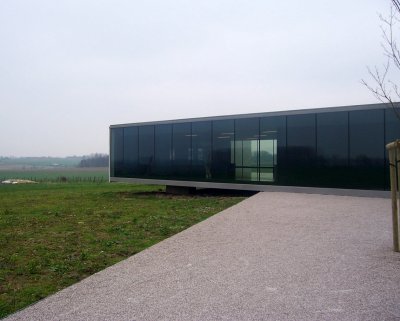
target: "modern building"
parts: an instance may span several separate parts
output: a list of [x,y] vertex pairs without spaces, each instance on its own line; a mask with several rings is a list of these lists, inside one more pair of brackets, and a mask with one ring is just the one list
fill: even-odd
[[400,137],[400,121],[390,106],[386,104],[363,105],[238,115],[115,125],[110,126],[110,181],[138,182],[176,186],[230,188],[257,190],[264,190],[270,185],[285,186],[326,187],[336,188],[384,190],[389,189],[389,168],[385,144]]

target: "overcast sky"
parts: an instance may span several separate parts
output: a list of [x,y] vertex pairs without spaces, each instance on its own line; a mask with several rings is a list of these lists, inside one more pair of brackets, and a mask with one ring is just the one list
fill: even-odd
[[378,14],[389,13],[389,0],[309,0],[305,1],[239,0],[112,0],[0,0],[0,156],[56,156],[79,155],[97,152],[108,152],[108,128],[110,124],[281,110],[375,103],[375,99],[359,81],[368,78],[366,66],[382,65],[384,59],[380,45],[381,39]]

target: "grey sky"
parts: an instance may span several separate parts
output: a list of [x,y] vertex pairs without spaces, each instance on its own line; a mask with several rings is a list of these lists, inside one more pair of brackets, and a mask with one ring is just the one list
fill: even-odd
[[367,78],[366,65],[383,64],[378,13],[389,13],[389,0],[310,0],[306,1],[234,0],[149,0],[145,1],[125,0],[104,1],[96,0],[0,0],[0,156],[60,156],[108,151],[108,128],[109,124],[205,116],[370,103],[377,101],[360,83],[361,78]]

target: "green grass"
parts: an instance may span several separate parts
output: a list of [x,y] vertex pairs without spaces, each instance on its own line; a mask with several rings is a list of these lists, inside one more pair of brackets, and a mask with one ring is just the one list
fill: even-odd
[[0,157],[0,166],[7,166],[9,165],[14,166],[18,165],[23,166],[28,166],[41,167],[52,166],[56,164],[69,167],[75,167],[79,164],[83,157],[81,156],[57,157]]
[[78,182],[100,182],[108,180],[108,168],[55,168],[53,169],[14,169],[0,170],[0,181],[8,179],[27,179],[39,182],[59,182],[63,181]]
[[152,186],[102,183],[98,184],[88,183],[43,183],[28,185],[0,185],[0,318],[5,316],[45,297],[119,261],[132,255],[240,201],[244,197],[222,196],[171,196],[160,191],[162,187]]

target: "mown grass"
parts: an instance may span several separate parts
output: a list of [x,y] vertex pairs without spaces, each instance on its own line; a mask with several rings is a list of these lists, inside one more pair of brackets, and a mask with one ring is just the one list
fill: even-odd
[[242,200],[242,196],[172,196],[161,192],[161,187],[153,186],[101,183],[102,184],[76,183],[60,184],[45,183],[28,185],[0,185],[0,317],[3,317],[51,294],[148,247]]
[[31,169],[14,169],[0,170],[0,181],[8,179],[25,179],[32,180],[38,182],[104,182],[108,180],[108,168],[79,168],[75,167],[75,168]]

